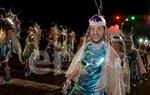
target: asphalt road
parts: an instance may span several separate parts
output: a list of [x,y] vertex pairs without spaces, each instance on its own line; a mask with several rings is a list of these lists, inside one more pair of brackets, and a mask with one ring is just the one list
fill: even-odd
[[[48,74],[40,75],[32,74],[31,76],[27,77],[24,76],[23,68],[22,66],[18,66],[17,64],[17,62],[11,71],[11,81],[7,84],[1,84],[0,87],[0,95],[62,95],[61,90],[63,84],[65,80],[64,74],[62,73],[61,75],[55,76],[54,75],[53,69],[53,65],[50,66],[50,72]],[[131,95],[150,95],[150,74],[149,72],[148,79],[147,81],[138,82],[140,83],[136,86],[138,87],[133,87],[131,91]],[[0,68],[0,80],[2,80],[4,73],[2,68]],[[64,73],[66,69],[67,68],[63,68]],[[65,66],[64,64],[63,66]]]

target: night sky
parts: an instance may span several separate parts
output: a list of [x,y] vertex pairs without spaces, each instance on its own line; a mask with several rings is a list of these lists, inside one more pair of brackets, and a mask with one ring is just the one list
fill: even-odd
[[[7,10],[9,10],[9,8],[12,8],[12,12],[15,13],[19,13],[19,15],[18,16],[21,21],[30,21],[28,20],[36,21],[40,24],[42,25],[46,25],[49,24],[54,21],[64,25],[70,26],[77,29],[79,28],[86,27],[88,20],[92,15],[97,13],[97,10],[94,0],[0,0],[0,7],[3,7]],[[150,0],[102,0],[103,4],[103,11],[102,13],[105,17],[108,23],[112,21],[110,20],[113,20],[113,16],[118,15],[124,16],[127,15],[142,15],[149,14],[150,10]],[[97,0],[98,2],[99,4],[99,0]]]

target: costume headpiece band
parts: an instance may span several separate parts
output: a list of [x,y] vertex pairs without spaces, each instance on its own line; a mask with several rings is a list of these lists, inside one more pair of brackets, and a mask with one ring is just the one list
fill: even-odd
[[89,26],[106,26],[106,22],[104,18],[103,17],[98,15],[96,15],[92,16],[89,20]]

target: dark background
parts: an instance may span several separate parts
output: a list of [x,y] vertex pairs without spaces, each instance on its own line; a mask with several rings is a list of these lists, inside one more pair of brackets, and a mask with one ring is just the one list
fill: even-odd
[[[47,28],[52,22],[56,22],[59,24],[65,25],[72,28],[73,29],[79,33],[83,33],[86,29],[88,24],[88,19],[93,15],[97,13],[97,9],[94,0],[0,0],[0,7],[4,7],[7,11],[11,8],[13,13],[17,14],[18,12],[18,18],[23,22],[34,21],[38,22],[41,26]],[[128,31],[131,31],[131,26],[134,26],[134,31],[136,35],[140,36],[145,37],[145,36],[150,37],[150,15],[149,17],[150,11],[150,0],[102,0],[103,5],[103,9],[102,14],[104,15],[107,22],[108,27],[117,23],[115,19],[116,14],[117,15],[121,16],[121,19],[119,23],[127,17],[132,15],[136,16],[136,21],[135,19],[134,23],[130,23],[127,28],[129,28]],[[99,0],[96,1],[99,3]]]

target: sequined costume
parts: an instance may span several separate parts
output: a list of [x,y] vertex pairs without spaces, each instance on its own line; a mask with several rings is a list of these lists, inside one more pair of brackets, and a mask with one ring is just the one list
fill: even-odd
[[9,40],[6,45],[6,47],[4,47],[4,52],[5,56],[12,57],[12,40]]
[[62,65],[61,62],[62,64],[63,59],[63,55],[61,51],[61,44],[59,40],[57,43],[57,45],[55,45],[54,50],[54,55],[53,53],[54,59],[53,61],[54,65],[54,75],[58,75],[62,73],[61,69]]
[[137,51],[135,50],[130,50],[132,51],[128,51],[127,54],[129,64],[130,74],[130,80],[132,85],[134,81],[135,82],[136,82],[136,78],[138,74],[138,68],[136,63],[137,55]]
[[[114,52],[110,51],[110,45],[103,42],[100,44],[99,45],[100,49],[95,49],[92,45],[92,43],[88,43],[84,50],[85,51],[78,51],[82,54],[81,57],[81,64],[71,64],[71,65],[66,73],[66,77],[69,76],[70,76],[74,73],[75,73],[77,80],[75,86],[69,94],[70,95],[107,95],[107,93],[114,93],[111,95],[116,95],[118,94],[116,93],[121,93],[117,95],[124,95],[124,91],[123,82],[122,71],[120,63],[116,63],[115,57],[119,59],[119,56]],[[119,86],[120,84],[120,92],[117,88],[118,84]],[[114,78],[113,83],[110,79],[110,78]],[[112,55],[108,55],[109,53],[107,52],[111,52]],[[75,59],[72,60],[78,60],[75,55]],[[117,73],[114,75],[113,71]],[[119,67],[118,69],[113,69],[116,68]],[[111,59],[110,56],[113,56]],[[112,61],[108,61],[108,59],[110,60]],[[109,90],[107,89],[110,88]],[[73,68],[74,66],[74,70]],[[79,55],[78,56],[79,58]]]
[[6,83],[11,79],[10,74],[10,69],[9,62],[10,62],[9,60],[12,56],[13,48],[12,44],[13,46],[12,39],[12,35],[14,31],[13,23],[10,19],[6,18],[3,18],[3,15],[0,19],[0,45],[1,43],[0,50],[0,56],[1,54],[0,58],[0,62],[1,60],[0,64],[5,67],[3,67],[5,72],[5,75],[2,81],[0,81],[4,84]]
[[103,82],[102,85],[98,85],[97,86],[97,82],[102,82],[100,79],[106,77],[103,71],[102,67],[104,67],[104,61],[106,54],[106,50],[103,44],[97,51],[92,45],[93,44],[90,44],[86,47],[84,55],[83,54],[82,65],[83,66],[81,71],[80,76],[73,91],[72,90],[72,95],[78,95],[80,92],[80,95],[94,95],[96,93],[100,93],[97,95],[106,95],[105,92],[104,88],[101,88],[104,90],[97,91],[94,89],[101,87],[103,84],[105,88],[107,81],[103,81]]
[[85,36],[83,44],[74,57],[66,73],[66,76],[67,78],[64,84],[62,91],[64,94],[68,94],[66,90],[70,88],[71,81],[69,80],[74,80],[75,84],[74,88],[73,88],[69,94],[70,95],[125,95],[125,89],[123,81],[123,75],[121,65],[121,60],[119,56],[115,50],[111,47],[109,43],[108,44],[105,38],[104,40],[105,32],[106,22],[104,18],[100,15],[93,15],[89,20],[89,25],[86,36]]
[[126,45],[126,52],[128,59],[129,66],[130,72],[129,71],[130,75],[130,84],[135,87],[137,82],[137,80],[139,80],[141,76],[139,75],[144,75],[142,74],[146,73],[146,70],[143,64],[142,60],[138,51],[134,46],[134,44],[133,40],[131,36],[127,36],[125,39]]
[[10,71],[10,67],[8,63],[10,58],[12,58],[12,51],[13,53],[12,46],[12,41],[11,38],[8,42],[2,45],[0,50],[1,52],[1,57],[0,55],[1,60],[0,58],[1,63],[0,64],[4,64],[5,65],[4,69],[6,74],[3,79],[2,82],[4,84],[8,82],[11,78]]
[[36,37],[34,33],[32,32],[30,32],[26,40],[26,44],[23,54],[24,60],[25,58],[26,65],[25,69],[26,73],[25,71],[25,76],[27,76],[31,75],[31,71],[34,72],[33,63],[34,60],[38,60],[37,59],[39,56],[39,51]]

